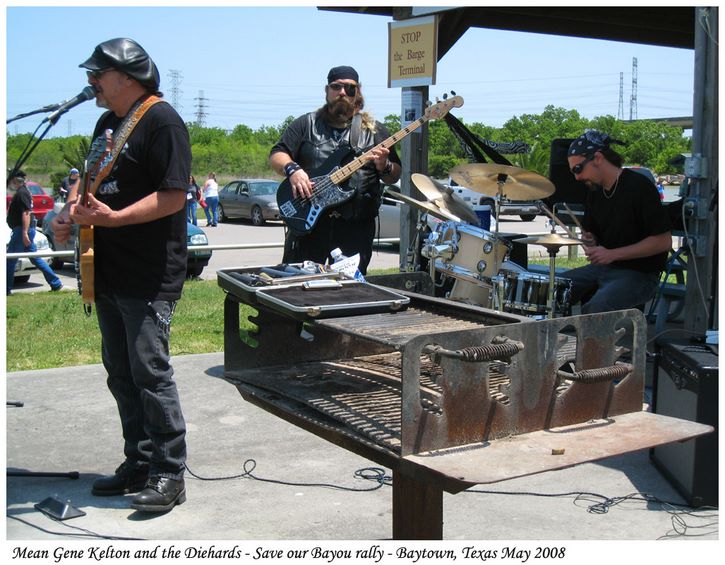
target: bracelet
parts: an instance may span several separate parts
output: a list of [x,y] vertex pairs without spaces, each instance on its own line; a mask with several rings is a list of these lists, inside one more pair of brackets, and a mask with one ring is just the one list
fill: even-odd
[[285,174],[288,179],[292,174],[298,170],[302,169],[301,168],[296,162],[292,161],[288,162],[283,168]]
[[389,176],[392,172],[393,167],[393,163],[389,160],[388,160],[384,168],[380,173],[381,177]]

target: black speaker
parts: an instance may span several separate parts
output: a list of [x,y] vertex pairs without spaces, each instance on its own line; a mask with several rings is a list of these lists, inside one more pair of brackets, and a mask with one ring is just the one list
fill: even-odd
[[717,345],[714,351],[709,345],[692,343],[686,340],[660,339],[656,342],[656,353],[653,378],[653,409],[655,413],[714,426],[716,432],[683,442],[659,446],[650,450],[650,457],[653,463],[667,480],[675,487],[692,507],[718,506],[718,366]]
[[576,180],[569,168],[567,157],[568,147],[574,139],[562,138],[558,138],[551,141],[551,148],[549,168],[549,178],[555,186],[555,192],[543,201],[552,210],[554,204],[561,202],[580,204],[584,203],[587,189],[586,185]]

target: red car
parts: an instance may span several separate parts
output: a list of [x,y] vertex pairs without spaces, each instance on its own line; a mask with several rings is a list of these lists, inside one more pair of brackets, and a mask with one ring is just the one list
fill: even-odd
[[[40,226],[46,214],[53,209],[54,203],[53,199],[37,182],[28,181],[26,185],[32,195],[33,201],[33,212]],[[8,194],[6,201],[6,214],[12,199],[12,196]]]

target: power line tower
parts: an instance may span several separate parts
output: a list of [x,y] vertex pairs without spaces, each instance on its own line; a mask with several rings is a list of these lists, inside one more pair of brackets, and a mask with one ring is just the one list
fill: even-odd
[[180,70],[170,69],[168,75],[171,86],[171,102],[176,111],[180,114],[183,107],[180,101],[182,92],[179,87],[183,77]]
[[72,134],[72,120],[68,120],[67,124],[68,132],[68,136],[69,138]]
[[617,120],[624,120],[624,73],[619,73],[619,107],[617,111]]
[[630,100],[630,114],[629,119],[632,120],[637,119],[637,58],[634,56],[632,66],[632,90]]
[[201,127],[205,127],[206,112],[205,111],[205,103],[207,99],[204,96],[204,91],[200,89],[199,93],[199,97],[195,98],[196,104],[196,125]]

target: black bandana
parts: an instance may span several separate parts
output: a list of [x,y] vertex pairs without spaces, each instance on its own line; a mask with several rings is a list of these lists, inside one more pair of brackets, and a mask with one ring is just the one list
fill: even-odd
[[572,142],[569,147],[568,156],[578,155],[583,156],[591,155],[598,151],[609,149],[611,144],[626,145],[621,141],[613,139],[607,134],[596,130],[588,130]]

